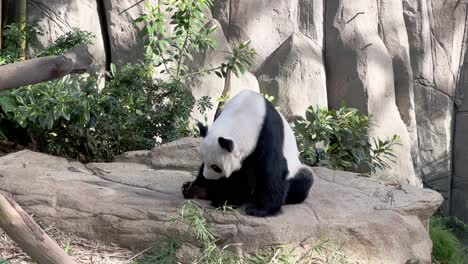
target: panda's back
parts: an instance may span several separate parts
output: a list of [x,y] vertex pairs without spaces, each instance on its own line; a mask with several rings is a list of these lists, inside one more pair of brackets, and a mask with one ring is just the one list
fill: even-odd
[[253,152],[257,145],[260,134],[265,127],[265,120],[267,115],[274,115],[280,118],[282,122],[274,122],[274,125],[269,124],[268,129],[277,130],[282,130],[282,140],[269,143],[281,145],[283,154],[287,162],[289,173],[288,177],[292,177],[301,165],[298,156],[298,151],[294,134],[291,128],[283,116],[271,106],[266,106],[269,104],[263,96],[256,92],[248,90],[244,90],[232,98],[225,106],[220,115],[209,130],[208,136],[215,142],[219,136],[230,138],[236,142],[241,152],[247,155]]
[[248,90],[243,90],[226,103],[221,113],[209,129],[208,137],[213,137],[214,140],[219,136],[230,138],[234,140],[239,146],[241,153],[250,153],[254,149],[264,121],[266,113],[266,107],[264,98],[261,94]]

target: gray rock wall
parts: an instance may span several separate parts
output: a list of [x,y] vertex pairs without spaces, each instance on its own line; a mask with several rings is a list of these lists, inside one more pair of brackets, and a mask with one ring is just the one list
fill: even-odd
[[[466,2],[457,0],[287,0],[216,0],[212,12],[212,23],[221,25],[215,36],[224,50],[228,50],[238,41],[250,39],[258,54],[255,64],[245,77],[232,79],[234,92],[249,88],[274,95],[277,103],[286,115],[301,114],[309,104],[332,108],[340,107],[342,102],[373,115],[374,126],[370,131],[372,136],[386,137],[396,133],[402,137],[403,145],[397,149],[397,165],[378,176],[418,186],[423,184],[440,192],[446,198],[442,209],[468,221],[468,159],[468,107],[464,95],[468,90],[468,69],[466,57],[467,15]],[[92,49],[97,60],[96,71],[100,72],[111,62],[121,65],[142,58],[142,43],[137,36],[138,28],[131,21],[144,11],[142,4],[134,5],[134,1],[96,0],[76,1],[55,1],[30,0],[30,18],[38,18],[46,33],[41,39],[42,44],[52,40],[61,32],[72,25],[95,33],[98,37]],[[221,94],[223,82],[214,75],[194,80],[191,85],[195,96],[211,95],[215,97]],[[194,66],[220,62],[220,54],[197,54]],[[210,121],[214,113],[208,113]],[[199,117],[195,110],[194,117]]]

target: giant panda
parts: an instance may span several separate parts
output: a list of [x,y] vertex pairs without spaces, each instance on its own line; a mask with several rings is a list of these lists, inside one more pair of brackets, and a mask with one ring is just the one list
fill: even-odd
[[295,204],[303,202],[307,197],[313,183],[313,172],[300,162],[296,140],[292,129],[286,120],[265,97],[256,92],[246,90],[239,93],[227,102],[221,113],[209,128],[198,123],[200,134],[203,138],[199,150],[203,162],[195,181],[183,183],[182,191],[185,199],[197,198],[211,200],[213,206],[232,205],[240,206],[246,204],[245,212],[249,215],[260,217],[273,216],[280,212],[283,204]]

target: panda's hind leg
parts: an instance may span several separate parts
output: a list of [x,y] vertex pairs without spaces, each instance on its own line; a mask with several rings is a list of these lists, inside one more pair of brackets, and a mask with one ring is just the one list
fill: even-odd
[[289,179],[289,188],[286,199],[285,204],[295,204],[302,203],[306,199],[313,184],[314,176],[312,170],[306,167],[303,167],[298,171],[294,177]]
[[278,214],[281,210],[281,208],[285,201],[288,189],[289,182],[285,178],[286,171],[275,168],[273,166],[265,168],[265,173],[260,175],[257,179],[256,186],[253,196],[253,200],[251,204],[247,206],[245,210],[248,215],[259,217],[266,217]]

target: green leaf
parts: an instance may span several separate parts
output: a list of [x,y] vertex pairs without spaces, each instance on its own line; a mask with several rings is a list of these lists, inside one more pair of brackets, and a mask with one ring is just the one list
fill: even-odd
[[10,96],[1,96],[0,94],[0,108],[6,113],[13,112],[16,110],[17,106],[15,100]]
[[149,24],[149,25],[146,26],[148,34],[151,36],[154,35],[154,30],[155,30],[153,26]]
[[148,1],[144,1],[144,7],[147,9],[145,10],[149,10],[148,11],[152,9],[152,8]]
[[116,75],[117,69],[116,71],[116,66],[113,62],[112,64],[111,62],[110,67],[112,77],[115,77]]

